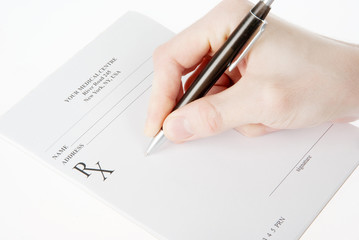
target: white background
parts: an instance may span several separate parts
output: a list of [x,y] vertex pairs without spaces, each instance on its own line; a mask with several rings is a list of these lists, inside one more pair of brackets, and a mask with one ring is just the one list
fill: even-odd
[[[0,0],[0,114],[4,113],[42,80],[98,35],[126,11],[134,10],[149,16],[175,32],[179,32],[202,16],[219,2],[219,0],[182,0],[178,1],[160,0],[47,0]],[[24,154],[6,142],[0,140],[0,239],[47,239],[129,239],[155,240],[149,234],[125,219],[101,202],[79,189],[38,162]],[[311,30],[330,37],[359,44],[359,35],[357,13],[359,6],[358,0],[324,1],[302,0],[301,1],[277,0],[273,5],[272,12],[287,20]],[[340,190],[304,235],[301,240],[318,239],[334,239],[359,240],[359,170],[357,170]]]

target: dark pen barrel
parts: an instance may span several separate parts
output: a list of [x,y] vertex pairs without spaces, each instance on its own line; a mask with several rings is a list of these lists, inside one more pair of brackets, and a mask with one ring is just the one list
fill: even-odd
[[[270,6],[274,0],[261,0],[242,21],[229,37],[225,43],[217,52],[191,85],[174,108],[173,111],[191,102],[204,96],[221,76],[233,61],[240,51],[243,50],[243,54],[247,53],[246,45],[251,46],[253,42],[249,42],[253,36],[253,41],[257,39],[264,28],[264,24],[257,36],[254,35],[263,22],[264,19],[270,10]],[[165,137],[163,130],[161,129],[156,135],[152,141],[146,153],[148,155],[157,146],[158,146]],[[237,64],[238,59],[235,63],[233,64]]]
[[253,7],[251,11],[242,21],[229,37],[226,42],[216,53],[194,81],[174,108],[173,111],[189,103],[206,95],[206,94],[223,74],[234,59],[238,54],[246,45],[251,38],[258,29],[262,23],[262,21],[267,15],[270,9],[271,8],[261,1]]

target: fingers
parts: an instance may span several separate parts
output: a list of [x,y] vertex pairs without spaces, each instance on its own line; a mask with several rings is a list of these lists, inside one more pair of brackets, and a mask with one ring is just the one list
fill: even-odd
[[163,127],[166,137],[172,141],[178,143],[186,141],[209,136],[214,135],[231,128],[255,122],[258,111],[254,111],[251,108],[253,99],[247,88],[242,86],[240,82],[230,88],[216,94],[204,97],[176,110],[168,116],[164,123]]
[[162,125],[164,120],[172,110],[182,93],[181,77],[185,74],[194,69],[202,60],[204,56],[211,55],[220,47],[244,15],[248,12],[250,5],[247,1],[223,1],[207,15],[199,21],[156,50],[154,56],[154,78],[151,97],[148,109],[147,119],[145,129],[145,134],[149,136],[153,136],[158,132]]
[[241,107],[234,109],[232,104],[221,103],[221,99],[216,99],[217,95],[212,95],[212,96],[201,99],[186,106],[176,111],[167,118],[164,125],[164,130],[167,138],[174,142],[179,143],[204,137],[216,134],[231,128],[234,128],[243,135],[249,137],[256,137],[275,132],[280,130],[263,125],[259,123],[254,124],[247,122],[252,122],[252,118],[244,116],[246,115],[244,110],[240,111]]
[[190,68],[197,65],[207,53],[210,48],[208,41],[204,36],[203,30],[188,29],[188,30],[179,35],[167,43],[157,49],[154,54],[154,78],[151,97],[148,109],[147,119],[145,129],[145,134],[149,136],[154,136],[159,131],[166,116],[171,112],[175,105],[177,100],[181,95],[182,84],[181,79],[182,75]]
[[260,136],[274,132],[279,131],[279,129],[275,129],[264,125],[262,124],[246,124],[248,125],[244,125],[234,128],[243,135],[249,137],[255,137]]

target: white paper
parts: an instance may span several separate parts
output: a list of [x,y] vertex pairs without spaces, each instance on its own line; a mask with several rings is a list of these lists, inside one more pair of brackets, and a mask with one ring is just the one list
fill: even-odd
[[359,128],[345,124],[325,124],[315,128],[292,131],[284,131],[257,138],[246,138],[232,130],[218,136],[179,145],[168,143],[151,156],[145,158],[144,153],[150,140],[142,135],[153,74],[152,53],[157,46],[171,38],[173,34],[162,26],[136,13],[128,13],[48,78],[0,119],[0,133],[6,138],[40,159],[102,199],[114,208],[161,239],[174,240],[224,239],[283,240],[298,239],[357,166],[359,162]]

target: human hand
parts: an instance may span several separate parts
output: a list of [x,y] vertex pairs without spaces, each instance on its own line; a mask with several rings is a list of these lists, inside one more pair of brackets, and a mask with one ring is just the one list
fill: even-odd
[[[246,0],[224,0],[206,16],[168,42],[159,47],[154,54],[154,79],[145,132],[149,136],[154,136],[162,126],[166,137],[175,142],[181,142],[217,134],[233,127],[246,136],[257,136],[281,129],[289,129],[309,127],[330,121],[350,121],[359,118],[359,47],[326,38],[299,28],[272,16],[267,17],[268,25],[265,32],[246,57],[234,71],[225,73],[207,95],[171,113],[172,109],[183,94],[181,77],[200,65],[199,70],[217,50],[252,7]],[[197,70],[185,83],[185,90],[195,78]]]

